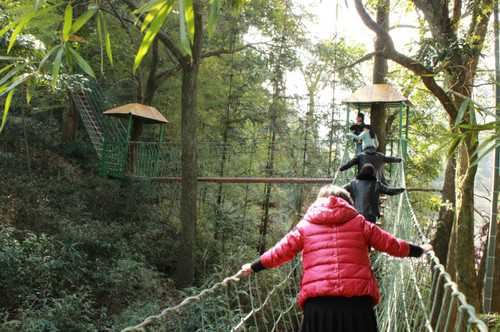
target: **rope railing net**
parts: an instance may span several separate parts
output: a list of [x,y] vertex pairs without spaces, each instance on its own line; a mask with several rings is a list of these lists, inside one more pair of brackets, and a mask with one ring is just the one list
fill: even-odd
[[[182,150],[180,145],[167,142],[155,142],[133,141],[129,143],[124,142],[107,140],[104,144],[101,164],[108,174],[114,176],[126,176],[140,178],[161,178],[181,176],[181,160]],[[222,144],[218,142],[198,142],[197,149],[199,176],[269,176],[269,171],[266,167],[269,144],[266,139],[259,139],[249,138],[236,140],[230,143]],[[303,141],[295,140],[276,143],[273,147],[275,160],[271,176],[296,176],[300,174],[303,166],[302,159]],[[308,151],[308,156],[314,157],[315,162],[308,165],[307,172],[309,176],[328,177],[328,162],[329,158],[328,141],[312,141],[309,145],[317,147],[312,151]],[[332,158],[338,161],[337,151],[334,151]]]
[[[376,258],[375,269],[382,291],[383,297],[382,302],[378,307],[379,326],[382,331],[487,331],[486,325],[477,317],[474,307],[467,303],[465,296],[460,291],[434,253],[430,252],[425,259],[407,259],[403,261],[380,255]],[[389,199],[387,204],[384,228],[399,237],[421,243],[428,242],[428,238],[423,226],[417,218],[412,206],[409,194],[405,192],[401,196]],[[406,187],[404,163],[395,169],[394,185]]]
[[105,145],[105,139],[109,139],[112,141],[125,141],[127,133],[125,127],[121,121],[111,119],[103,115],[103,113],[109,105],[106,105],[106,99],[96,85],[86,81],[84,84],[76,88],[71,91],[71,97],[75,106],[78,110],[83,123],[90,140],[99,157],[102,156]]

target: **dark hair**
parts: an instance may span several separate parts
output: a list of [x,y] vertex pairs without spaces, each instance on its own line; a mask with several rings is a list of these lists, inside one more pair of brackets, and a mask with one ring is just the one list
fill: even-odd
[[372,163],[367,163],[362,166],[357,176],[358,179],[368,179],[366,180],[372,179],[376,179],[375,168]]
[[364,121],[364,117],[365,117],[364,113],[359,112],[357,115],[358,118],[359,116],[362,120],[363,121]]
[[371,126],[372,125],[365,125],[364,129],[365,128],[369,130],[370,137],[373,139],[375,139],[376,135],[375,132]]

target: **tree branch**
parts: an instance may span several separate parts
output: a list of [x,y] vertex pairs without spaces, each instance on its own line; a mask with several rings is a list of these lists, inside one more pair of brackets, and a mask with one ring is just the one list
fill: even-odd
[[389,29],[389,30],[393,30],[402,28],[415,29],[419,29],[419,27],[414,25],[402,24],[398,24],[393,26],[392,25]]
[[247,44],[237,48],[230,50],[232,49],[225,49],[209,50],[202,54],[202,58],[205,58],[214,56],[218,56],[236,53],[248,48],[254,48],[255,45],[264,44],[266,43],[264,42],[265,43],[260,42],[262,43],[253,43]]
[[454,0],[453,12],[451,22],[452,27],[455,33],[459,30],[458,29],[460,23],[462,8],[462,0]]
[[411,192],[442,192],[442,189],[436,188],[406,188],[406,191]]
[[[485,39],[489,20],[492,13],[493,5],[493,0],[485,0],[478,5],[480,9],[477,14],[477,16],[473,17],[471,22],[471,26],[467,40],[472,40],[473,46],[478,52],[482,49]],[[475,74],[478,65],[479,59],[479,54],[476,56],[471,58],[471,72]]]
[[164,79],[164,78],[174,74],[183,68],[182,67],[180,64],[172,68],[169,68],[159,72],[158,73],[155,78],[157,80],[159,80]]
[[418,0],[412,0],[417,8],[422,11],[427,21],[431,26],[431,32],[432,34],[442,46],[446,47],[450,42],[450,40],[456,40],[457,38],[452,26],[451,20],[449,18],[448,1],[440,1]]
[[341,70],[349,69],[361,63],[369,60],[375,56],[378,55],[382,55],[385,53],[381,52],[372,52],[366,54],[352,63],[341,67],[337,68],[338,71],[343,71]]
[[457,110],[449,96],[445,92],[442,87],[438,85],[434,78],[435,74],[432,70],[428,68],[416,60],[398,52],[395,48],[394,43],[390,35],[371,18],[364,7],[361,0],[355,0],[355,5],[358,13],[365,25],[377,34],[385,42],[384,55],[387,58],[397,63],[413,72],[415,74],[421,77],[423,83],[438,99],[448,114],[454,119],[457,114]]

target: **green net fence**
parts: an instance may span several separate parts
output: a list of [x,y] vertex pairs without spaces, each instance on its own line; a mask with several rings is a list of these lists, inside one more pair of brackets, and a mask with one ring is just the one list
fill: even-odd
[[[235,142],[224,144],[217,142],[201,142],[197,144],[197,155],[199,175],[204,177],[217,176],[277,176],[303,176],[303,161],[300,153],[303,142],[290,142],[278,143],[271,147],[266,139],[240,139]],[[163,178],[180,176],[182,172],[181,160],[182,156],[182,149],[180,145],[166,142],[133,142],[127,143],[120,140],[105,139],[100,166],[101,174],[118,177],[123,176],[142,178]],[[336,150],[331,153],[326,147],[327,141],[319,144],[316,151],[311,152],[314,156],[314,162],[307,166],[307,176],[324,177],[330,176],[327,165],[329,158],[335,159]],[[272,171],[268,167],[268,150],[272,148],[274,153],[274,161]],[[334,162],[331,168],[330,172],[340,165]]]

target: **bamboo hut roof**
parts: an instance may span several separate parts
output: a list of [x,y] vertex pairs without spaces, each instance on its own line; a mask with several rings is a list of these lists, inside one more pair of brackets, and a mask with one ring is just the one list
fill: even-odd
[[374,84],[365,86],[357,90],[349,97],[342,102],[349,104],[362,105],[366,105],[376,103],[399,104],[403,103],[406,104],[410,104],[409,100],[404,96],[397,90],[392,86],[388,84]]
[[150,123],[168,123],[167,119],[155,108],[153,107],[137,103],[131,103],[107,110],[102,113],[109,116],[120,117],[127,117],[131,114],[133,117],[140,118],[143,122]]

